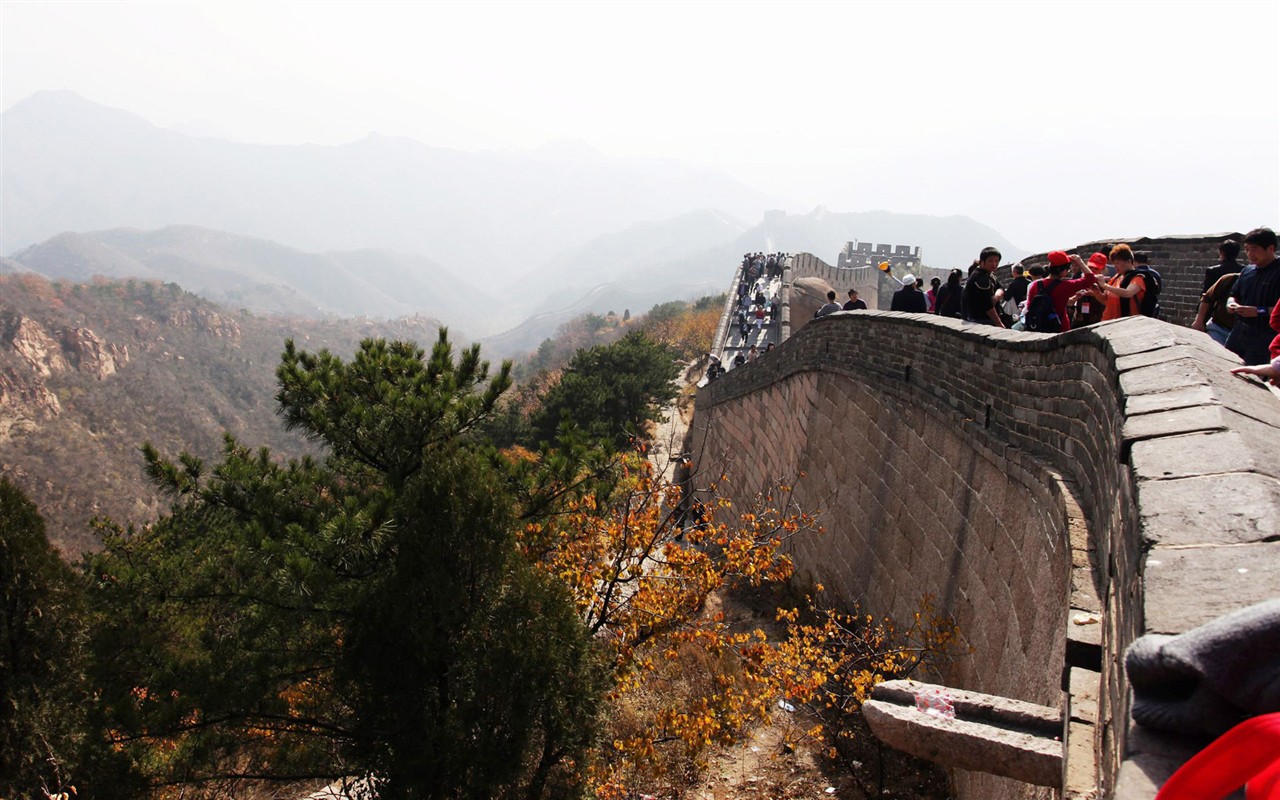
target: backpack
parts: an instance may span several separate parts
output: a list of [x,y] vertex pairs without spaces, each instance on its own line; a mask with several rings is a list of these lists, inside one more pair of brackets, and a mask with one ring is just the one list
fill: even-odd
[[[1134,275],[1142,275],[1146,287],[1139,311],[1142,315],[1158,319],[1163,317],[1162,309],[1159,303],[1159,296],[1161,288],[1162,278],[1159,272],[1145,265],[1135,267],[1122,278],[1121,286],[1126,287],[1130,284]],[[1123,317],[1132,315],[1130,298],[1121,298],[1120,306]]]
[[1061,281],[1054,279],[1048,279],[1037,290],[1036,295],[1027,303],[1023,325],[1025,330],[1046,333],[1056,333],[1062,331],[1062,322],[1053,304],[1052,292]]

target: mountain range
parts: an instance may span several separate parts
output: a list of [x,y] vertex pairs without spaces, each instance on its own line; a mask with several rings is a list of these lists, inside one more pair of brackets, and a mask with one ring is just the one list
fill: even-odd
[[609,158],[579,143],[558,143],[528,152],[464,151],[432,147],[413,140],[375,135],[341,146],[268,146],[190,136],[157,126],[132,113],[95,104],[69,91],[46,91],[18,102],[2,115],[3,208],[0,250],[6,254],[61,233],[128,227],[147,229],[189,224],[261,238],[308,251],[384,249],[417,254],[466,272],[476,281],[502,282],[562,251],[638,221],[663,219],[697,208],[716,208],[748,219],[781,202],[722,173],[664,160]]
[[984,245],[996,245],[1011,259],[1024,253],[998,233],[972,219],[874,212],[789,214],[769,210],[787,202],[754,190],[722,173],[672,162],[608,157],[581,143],[563,142],[525,152],[458,151],[377,135],[344,146],[263,146],[192,136],[153,125],[135,114],[93,103],[70,92],[39,92],[0,115],[0,254],[0,273],[27,270],[55,279],[84,280],[94,275],[172,282],[231,309],[315,317],[420,315],[442,320],[463,337],[479,338],[494,357],[533,349],[562,322],[584,313],[642,311],[657,303],[724,291],[744,251],[814,252],[831,262],[847,240],[922,246],[925,263],[935,266],[966,265]]
[[269,241],[191,226],[174,226],[154,231],[121,229],[84,233],[64,233],[17,252],[9,259],[10,269],[23,268],[48,278],[84,282],[94,277],[142,279],[174,284],[226,307],[259,313],[309,317],[394,317],[418,314],[455,321],[463,327],[476,326],[482,318],[511,311],[511,306],[494,306],[492,296],[423,257],[382,250],[343,251],[308,253]]

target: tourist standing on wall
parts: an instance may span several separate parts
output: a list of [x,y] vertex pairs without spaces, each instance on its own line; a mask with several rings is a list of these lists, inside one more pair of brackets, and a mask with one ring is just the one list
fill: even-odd
[[1270,326],[1276,333],[1269,346],[1269,355],[1271,359],[1269,363],[1240,367],[1233,369],[1232,374],[1250,374],[1267,379],[1274,385],[1280,386],[1280,303],[1276,303],[1273,307],[1269,320]]
[[1022,264],[1015,264],[1012,268],[1012,278],[1005,292],[1005,313],[1014,318],[1019,317],[1028,299],[1028,289],[1030,281],[1024,274],[1024,270]]
[[1103,321],[1141,314],[1142,300],[1147,288],[1144,278],[1134,271],[1134,260],[1132,250],[1129,245],[1121,243],[1110,251],[1110,260],[1117,272],[1108,282],[1099,285],[1105,305],[1102,317]]
[[858,290],[850,288],[848,291],[849,300],[843,305],[842,310],[848,311],[855,310],[866,310],[867,306],[865,302],[859,299]]
[[829,301],[815,312],[815,318],[822,317],[835,312],[842,310],[841,306],[835,302],[836,298],[835,290],[827,291],[827,300]]
[[1276,332],[1271,329],[1269,319],[1275,306],[1280,299],[1280,266],[1276,262],[1277,235],[1270,228],[1257,228],[1245,236],[1244,245],[1250,265],[1244,267],[1236,281],[1226,308],[1236,319],[1226,342],[1226,347],[1241,357],[1246,364],[1261,364],[1269,360],[1269,346]]
[[904,275],[902,288],[894,293],[891,303],[890,311],[897,311],[917,313],[927,313],[927,302],[923,294],[916,289],[916,278],[911,274]]
[[[1071,324],[1067,309],[1068,301],[1079,292],[1089,290],[1096,282],[1096,277],[1085,262],[1076,254],[1069,255],[1062,251],[1048,252],[1048,277],[1030,284],[1025,303],[1025,309],[1030,313],[1032,301],[1042,292],[1048,292],[1051,298],[1053,310],[1057,316],[1059,324],[1057,332],[1064,332],[1071,329]],[[1065,278],[1069,268],[1074,276],[1070,279]]]
[[1226,274],[1240,273],[1242,268],[1237,259],[1240,247],[1238,243],[1231,239],[1226,239],[1220,245],[1218,250],[1219,256],[1219,265],[1206,269],[1202,285],[1201,295],[1203,295]]
[[978,261],[977,269],[972,271],[970,278],[964,287],[964,318],[971,321],[1003,328],[1005,324],[1000,316],[997,305],[1003,298],[1004,293],[995,276],[1002,254],[993,247],[986,247],[981,251]]
[[963,291],[962,282],[962,271],[957,268],[950,271],[946,284],[942,285],[938,292],[934,313],[940,316],[959,318],[963,316],[962,309]]
[[1068,311],[1073,329],[1100,322],[1105,306],[1105,297],[1099,287],[1105,273],[1108,262],[1107,254],[1095,252],[1088,259],[1087,266],[1098,281],[1089,290],[1078,293],[1068,304]]
[[930,283],[930,288],[925,294],[928,305],[927,309],[928,313],[936,313],[938,292],[941,285],[941,280],[937,277],[932,277]]

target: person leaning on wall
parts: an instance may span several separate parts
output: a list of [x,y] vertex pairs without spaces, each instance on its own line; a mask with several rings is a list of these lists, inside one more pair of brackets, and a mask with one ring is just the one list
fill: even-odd
[[1242,269],[1234,285],[1227,303],[1227,311],[1236,318],[1226,342],[1226,347],[1243,359],[1246,364],[1261,364],[1269,360],[1269,345],[1275,334],[1269,323],[1271,313],[1280,298],[1280,266],[1276,259],[1277,236],[1270,228],[1257,228],[1245,236],[1244,245],[1250,265]]
[[1206,333],[1217,343],[1225,346],[1226,341],[1235,322],[1235,318],[1227,309],[1227,304],[1239,272],[1223,274],[1203,293],[1197,309],[1197,315],[1190,328]]
[[965,319],[974,322],[1004,328],[1005,324],[999,313],[999,305],[1003,299],[1004,291],[995,277],[1002,255],[995,247],[987,247],[982,250],[975,268],[971,268],[971,272],[963,293],[963,307]]

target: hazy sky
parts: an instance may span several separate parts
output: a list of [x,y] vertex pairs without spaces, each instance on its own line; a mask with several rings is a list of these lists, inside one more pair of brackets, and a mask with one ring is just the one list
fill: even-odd
[[822,204],[834,211],[871,210],[968,215],[992,226],[1023,247],[1040,250],[1106,237],[1217,232],[1280,224],[1280,62],[1280,3],[1267,2],[865,3],[535,3],[18,2],[0,0],[3,109],[41,89],[71,89],[98,103],[131,110],[158,124],[250,142],[337,144],[378,132],[450,147],[534,147],[555,139],[579,139],[609,155],[669,157],[725,170],[745,181],[791,199],[793,212]]

